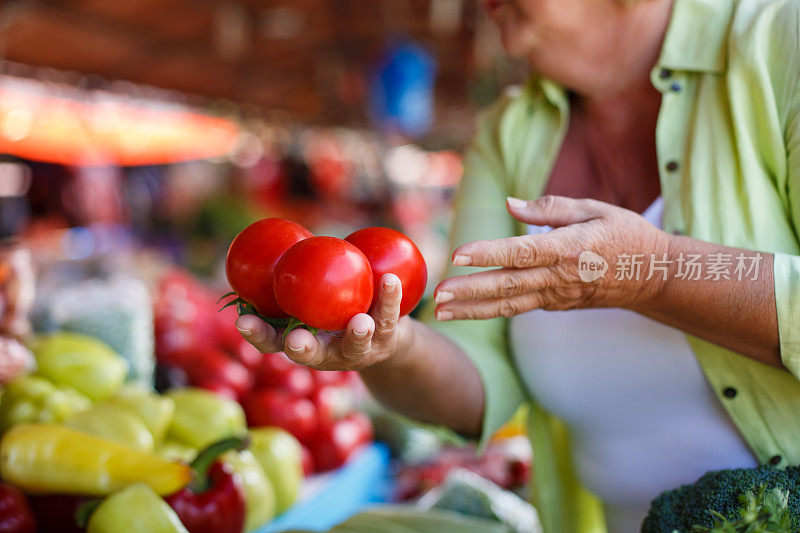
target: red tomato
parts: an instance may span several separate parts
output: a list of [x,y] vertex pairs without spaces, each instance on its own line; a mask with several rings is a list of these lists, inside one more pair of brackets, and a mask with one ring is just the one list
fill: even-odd
[[354,455],[359,450],[371,440],[371,426],[367,429],[368,420],[363,413],[354,412],[342,419],[337,421],[332,424],[320,426],[313,439],[310,443],[310,449],[314,457],[316,467],[321,471],[331,470],[342,465]]
[[239,297],[253,305],[261,314],[271,317],[283,317],[287,316],[275,300],[272,287],[274,270],[277,262],[286,251],[296,243],[313,236],[307,229],[294,222],[277,218],[267,218],[251,224],[236,236],[228,251],[226,259],[226,273],[231,288]]
[[248,370],[241,364],[218,349],[211,348],[192,354],[183,367],[187,374],[190,382],[195,385],[219,392],[229,389],[233,391],[235,395],[241,397],[250,391],[252,384],[252,379]]
[[341,239],[322,236],[302,240],[290,248],[276,264],[274,279],[274,291],[277,302],[285,311],[311,327],[329,331],[338,331],[344,329],[349,321],[355,314],[368,311],[372,300],[373,286],[372,272],[368,260],[358,248]]
[[249,343],[240,337],[238,347],[232,352],[235,359],[247,368],[252,371],[260,365],[263,357],[259,350]]
[[301,365],[292,362],[292,366],[281,372],[265,373],[260,373],[258,376],[260,387],[279,389],[288,392],[297,397],[308,397],[312,392],[314,388],[314,383],[309,369]]
[[297,364],[288,358],[283,352],[263,354],[261,360],[253,371],[253,375],[256,387],[263,388],[271,387],[271,384],[277,382],[285,374]]
[[275,426],[280,427],[291,433],[299,440],[305,442],[313,436],[318,424],[317,414],[313,403],[305,398],[298,398],[284,391],[267,389],[254,391],[245,399],[243,405],[249,426]]
[[193,384],[195,386],[214,393],[218,396],[235,401],[239,401],[239,396],[235,390],[226,385],[211,381],[206,382],[200,382]]
[[306,445],[301,444],[302,453],[301,458],[304,478],[312,474],[317,470],[314,463],[314,459],[312,454]]
[[424,293],[427,280],[427,269],[423,256],[413,242],[403,234],[392,229],[380,227],[371,227],[354,232],[345,239],[361,250],[368,259],[372,269],[375,284],[373,306],[377,298],[378,290],[377,285],[384,274],[391,273],[396,275],[400,279],[402,287],[402,297],[400,309],[400,316],[410,313],[420,301]]
[[[230,306],[216,313],[216,329],[217,345],[226,351],[232,353],[237,353],[240,349],[243,338],[235,326],[235,324],[238,314],[234,306]],[[214,302],[213,306],[216,312],[219,306]]]
[[320,424],[330,423],[335,420],[342,418],[354,410],[354,400],[351,392],[346,388],[339,386],[326,385],[319,388],[312,394],[310,398],[316,407]]
[[327,385],[339,385],[347,380],[346,373],[339,371],[323,371],[314,369],[310,369],[316,386],[321,387]]

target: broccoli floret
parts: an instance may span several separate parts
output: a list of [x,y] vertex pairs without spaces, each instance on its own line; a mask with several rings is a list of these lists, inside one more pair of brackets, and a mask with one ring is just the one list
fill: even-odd
[[[778,489],[787,496],[786,513],[791,527],[790,531],[800,531],[800,467],[789,467],[783,470],[768,466],[762,466],[754,469],[737,469],[709,472],[692,484],[683,486],[663,493],[653,500],[649,513],[642,526],[641,533],[691,533],[695,531],[694,526],[712,528],[719,525],[721,518],[736,523],[741,517],[742,500],[749,492],[752,496]],[[745,531],[762,531],[760,530],[741,530]]]
[[709,511],[716,516],[715,525],[711,528],[695,525],[693,530],[698,533],[763,533],[774,532],[787,533],[793,531],[788,510],[788,493],[776,488],[767,492],[762,485],[757,495],[749,492],[739,497],[741,505],[738,519],[734,521],[729,520],[720,514],[713,511]]

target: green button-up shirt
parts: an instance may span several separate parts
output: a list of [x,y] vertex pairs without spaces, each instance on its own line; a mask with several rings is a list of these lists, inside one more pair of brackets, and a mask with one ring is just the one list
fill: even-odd
[[[656,132],[661,189],[664,205],[663,229],[723,245],[775,253],[774,273],[781,356],[788,371],[773,368],[692,336],[687,336],[708,380],[758,460],[780,465],[800,464],[800,222],[800,0],[676,0],[660,58],[650,78],[663,97]],[[510,217],[504,206],[508,195],[531,199],[542,193],[562,143],[569,121],[569,102],[563,89],[546,79],[533,79],[519,94],[503,97],[481,121],[456,201],[452,247],[474,240],[496,239],[524,233],[524,227]],[[468,353],[482,377],[486,396],[483,436],[491,435],[524,401],[531,404],[531,437],[534,445],[536,478],[534,497],[547,532],[604,532],[601,505],[574,479],[567,429],[526,395],[511,361],[507,319],[434,324]],[[469,270],[452,266],[446,276],[466,274]]]

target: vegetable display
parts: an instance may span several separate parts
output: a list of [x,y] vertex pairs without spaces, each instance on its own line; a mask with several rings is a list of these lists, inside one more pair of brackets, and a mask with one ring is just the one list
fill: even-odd
[[[315,237],[297,224],[275,218],[250,235],[240,235],[228,256],[239,265],[227,272],[231,278],[239,274],[251,287],[231,282],[239,293],[238,306],[220,311],[215,295],[189,273],[171,269],[154,287],[153,310],[157,372],[156,390],[134,380],[128,363],[115,347],[84,333],[53,331],[28,339],[26,349],[35,364],[20,368],[29,375],[7,372],[0,404],[0,478],[0,532],[104,533],[113,531],[181,533],[243,533],[257,530],[297,502],[305,473],[340,467],[373,438],[370,421],[355,409],[362,386],[353,372],[322,372],[298,365],[281,354],[262,354],[243,339],[234,324],[238,312],[262,313],[281,328],[304,326],[311,329],[341,330],[355,313],[368,311],[373,301],[375,267],[357,246],[339,238]],[[292,286],[284,292],[276,291],[276,278],[289,279],[294,273],[307,281],[303,287]],[[262,280],[277,308],[257,296],[242,298]],[[270,239],[270,246],[252,254],[253,239]],[[309,300],[312,288],[320,294],[315,302]],[[277,305],[279,293],[286,308]]]

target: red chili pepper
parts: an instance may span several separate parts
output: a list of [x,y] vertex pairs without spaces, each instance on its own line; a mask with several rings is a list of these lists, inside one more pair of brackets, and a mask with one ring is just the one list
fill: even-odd
[[246,446],[248,440],[238,437],[232,437],[212,444],[202,451],[191,464],[196,474],[195,479],[188,486],[165,499],[174,510],[189,533],[240,533],[244,530],[245,516],[245,500],[243,490],[238,479],[228,465],[216,460],[220,454],[231,449],[243,450]]
[[0,533],[36,533],[36,526],[33,514],[24,494],[18,488],[5,484],[0,484]]

